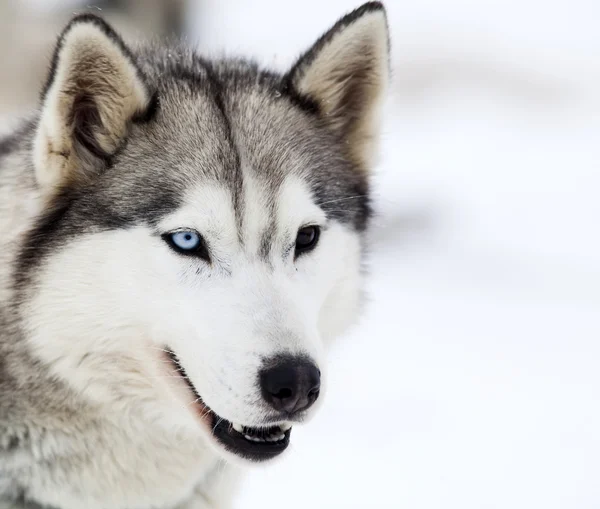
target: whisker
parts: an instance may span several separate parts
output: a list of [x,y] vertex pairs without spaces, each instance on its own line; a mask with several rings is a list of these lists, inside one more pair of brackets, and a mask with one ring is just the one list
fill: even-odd
[[333,203],[355,199],[364,198],[369,196],[366,194],[361,194],[363,195],[358,195],[347,197],[340,198],[323,202],[318,205],[322,206],[331,203]]
[[172,354],[172,352],[170,350],[162,348],[151,346],[149,348],[160,351],[170,354]]
[[199,397],[197,398],[193,401],[189,403],[187,403],[187,406],[191,406],[200,402],[201,400],[201,398]]
[[146,376],[146,378],[151,379],[166,379],[171,378],[178,379],[182,379],[182,376],[180,375],[158,375],[154,376]]
[[216,424],[214,426],[212,432],[213,430],[213,434],[214,433],[217,427],[223,420],[223,418],[219,417],[217,420]]
[[339,209],[326,209],[327,214],[328,213],[337,212],[349,212],[347,211],[362,212],[363,210],[364,209],[357,208],[347,207],[349,208]]

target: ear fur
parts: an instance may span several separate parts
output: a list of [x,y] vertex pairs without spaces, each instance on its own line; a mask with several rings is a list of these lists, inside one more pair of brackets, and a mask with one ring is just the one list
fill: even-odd
[[378,115],[389,77],[389,40],[385,8],[380,2],[369,2],[343,17],[327,32],[301,57],[286,76],[287,82],[299,93],[311,99],[318,105],[319,110],[330,126],[338,132],[347,146],[351,158],[365,171],[372,164],[378,133]]
[[149,90],[131,52],[110,26],[99,17],[89,14],[75,16],[61,34],[56,47],[47,83],[42,94],[41,115],[34,142],[33,157],[37,181],[42,189],[54,189],[87,181],[103,169],[125,140],[130,121],[149,107],[152,95]]

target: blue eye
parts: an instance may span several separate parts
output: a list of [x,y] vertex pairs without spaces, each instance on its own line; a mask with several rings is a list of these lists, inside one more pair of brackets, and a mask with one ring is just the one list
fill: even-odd
[[187,251],[195,250],[200,244],[201,240],[200,236],[196,232],[190,231],[180,231],[171,234],[171,240],[175,246],[182,250]]
[[182,230],[162,235],[163,239],[167,242],[172,249],[181,254],[199,257],[207,261],[210,261],[208,251],[203,239],[200,234],[193,230]]

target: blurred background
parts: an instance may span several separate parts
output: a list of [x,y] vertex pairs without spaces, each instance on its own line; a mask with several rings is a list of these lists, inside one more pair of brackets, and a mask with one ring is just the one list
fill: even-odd
[[[600,29],[600,3],[596,0],[419,0],[388,0],[393,76],[385,112],[381,161],[375,172],[376,217],[370,246],[368,293],[371,300],[359,326],[331,351],[328,403],[309,426],[295,430],[292,452],[277,464],[251,471],[238,500],[239,509],[267,508],[548,509],[600,508]],[[341,15],[360,4],[360,0],[109,0],[93,4],[130,39],[176,33],[208,55],[244,54],[282,71]],[[14,118],[34,108],[56,35],[72,12],[90,8],[85,1],[0,0],[0,127],[14,126]]]

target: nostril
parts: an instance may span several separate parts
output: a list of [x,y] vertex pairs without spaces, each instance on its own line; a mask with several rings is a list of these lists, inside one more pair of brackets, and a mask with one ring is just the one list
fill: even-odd
[[275,397],[281,399],[290,398],[293,396],[293,392],[291,389],[287,388],[282,388],[276,393],[272,395]]

